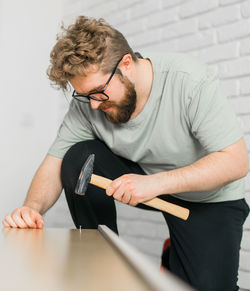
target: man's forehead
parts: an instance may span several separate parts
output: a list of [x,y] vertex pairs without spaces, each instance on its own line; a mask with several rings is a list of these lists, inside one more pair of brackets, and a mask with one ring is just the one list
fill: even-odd
[[87,72],[89,73],[85,76],[78,75],[69,80],[71,84],[77,93],[87,94],[94,91],[101,90],[102,90],[105,85],[107,77],[99,70],[100,71],[94,72]]

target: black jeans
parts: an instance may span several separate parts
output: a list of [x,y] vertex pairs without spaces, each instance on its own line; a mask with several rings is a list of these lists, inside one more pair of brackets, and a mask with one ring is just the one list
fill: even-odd
[[[237,277],[239,262],[239,253],[242,234],[242,226],[249,212],[249,208],[244,199],[232,201],[213,203],[197,203],[189,202],[177,199],[170,195],[161,195],[160,198],[173,203],[186,207],[190,209],[190,216],[186,222],[172,215],[162,212],[168,226],[170,234],[171,244],[169,255],[169,262],[163,262],[163,265],[169,265],[170,270],[178,276],[196,288],[200,291],[223,291],[238,290],[237,283]],[[92,140],[78,143],[71,147],[64,157],[62,165],[61,174],[62,181],[66,196],[67,201],[72,218],[77,228],[81,225],[84,228],[97,228],[98,224],[105,224],[118,234],[115,204],[113,198],[106,195],[104,190],[90,184],[84,196],[75,195],[74,191],[81,168],[88,156],[93,153],[95,154],[94,172],[95,174],[104,176],[113,180],[124,174],[129,173],[145,174],[138,164],[118,156],[113,153],[105,144],[98,140]],[[156,210],[141,204],[136,206],[145,209]]]

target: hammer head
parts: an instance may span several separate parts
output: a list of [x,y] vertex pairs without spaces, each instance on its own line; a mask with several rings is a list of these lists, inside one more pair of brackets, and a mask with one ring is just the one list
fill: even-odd
[[91,176],[93,172],[93,170],[95,155],[93,154],[91,154],[88,158],[84,164],[82,168],[76,185],[75,192],[76,194],[81,195],[85,195],[86,190],[91,179]]

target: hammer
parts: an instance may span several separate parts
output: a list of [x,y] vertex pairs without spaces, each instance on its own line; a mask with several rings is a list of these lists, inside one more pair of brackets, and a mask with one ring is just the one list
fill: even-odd
[[[93,170],[95,155],[91,154],[86,161],[83,166],[80,173],[75,190],[75,193],[79,195],[85,195],[85,193],[89,183],[90,183],[106,190],[112,181],[112,180],[93,174]],[[169,213],[186,221],[189,216],[189,209],[170,203],[158,198],[154,198],[147,201],[141,202],[146,205],[160,210]]]

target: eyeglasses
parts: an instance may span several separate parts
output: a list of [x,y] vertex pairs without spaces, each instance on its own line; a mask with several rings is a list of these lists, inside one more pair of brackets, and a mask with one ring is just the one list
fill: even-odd
[[106,89],[113,76],[114,75],[119,64],[123,57],[117,62],[117,63],[110,76],[103,89],[103,90],[95,92],[92,92],[87,95],[79,94],[74,90],[72,96],[72,97],[81,102],[88,103],[90,102],[90,98],[91,99],[102,102],[105,101],[109,100],[109,97],[105,92]]

